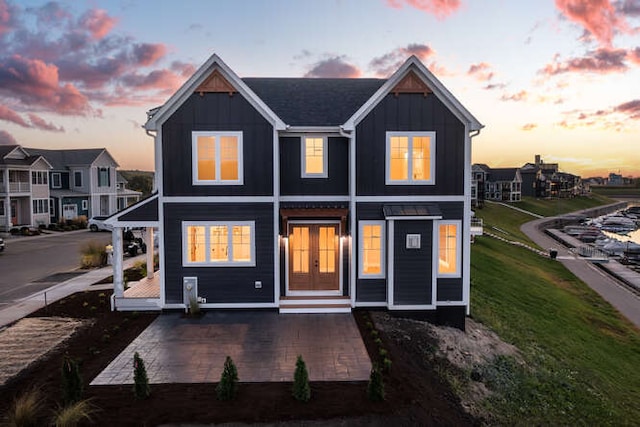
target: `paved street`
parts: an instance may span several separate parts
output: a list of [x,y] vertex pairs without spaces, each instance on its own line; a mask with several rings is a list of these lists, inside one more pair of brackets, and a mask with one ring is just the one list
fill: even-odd
[[84,244],[93,240],[102,245],[108,244],[111,240],[111,233],[93,233],[83,229],[83,231],[69,232],[27,237],[16,237],[10,236],[5,238],[6,248],[4,252],[0,254],[0,309],[15,301],[37,292],[41,291],[70,278],[79,273],[81,249]]

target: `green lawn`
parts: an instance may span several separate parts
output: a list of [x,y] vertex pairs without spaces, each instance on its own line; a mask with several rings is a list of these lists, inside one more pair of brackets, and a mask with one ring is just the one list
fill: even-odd
[[[489,367],[482,368],[481,376],[498,392],[486,402],[488,411],[496,417],[491,423],[513,425],[638,425],[640,418],[640,331],[559,263],[514,246],[486,237],[480,237],[472,246],[472,265],[471,308],[472,316],[498,333],[502,339],[515,345],[522,351],[524,366],[511,358],[501,358]],[[506,211],[488,209],[487,220],[508,223],[508,229],[515,228],[522,215],[503,207]]]
[[585,196],[568,199],[538,199],[531,197],[523,197],[522,201],[513,205],[519,208],[546,217],[553,216],[585,209],[616,202],[603,195],[595,194],[589,196]]

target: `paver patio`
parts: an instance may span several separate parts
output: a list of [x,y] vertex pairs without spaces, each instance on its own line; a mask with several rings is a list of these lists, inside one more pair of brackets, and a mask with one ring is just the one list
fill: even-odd
[[275,312],[247,311],[210,312],[198,319],[184,318],[178,313],[162,314],[92,381],[91,385],[133,384],[133,355],[137,351],[145,362],[150,383],[198,383],[219,381],[226,355],[231,356],[238,369],[240,382],[269,382],[292,381],[297,356],[302,355],[306,363],[311,381],[364,381],[369,379],[371,363],[352,314],[279,314]]

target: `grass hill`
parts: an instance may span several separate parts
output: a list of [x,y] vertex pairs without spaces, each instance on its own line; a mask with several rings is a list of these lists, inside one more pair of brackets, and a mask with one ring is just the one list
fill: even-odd
[[[597,294],[557,262],[528,251],[488,237],[480,237],[472,246],[472,260],[471,313],[473,318],[488,326],[500,335],[502,339],[518,347],[522,353],[522,361],[502,356],[478,373],[495,393],[485,401],[486,411],[494,416],[492,423],[514,425],[637,425],[640,414],[640,331]],[[527,215],[499,205],[490,204],[475,213],[485,220],[485,226],[500,228],[514,240],[528,240],[519,230],[519,224],[532,219]],[[600,204],[608,202],[605,197],[588,200],[563,201],[562,212],[582,209],[593,203]],[[529,200],[517,207],[529,206],[532,210],[539,201]]]

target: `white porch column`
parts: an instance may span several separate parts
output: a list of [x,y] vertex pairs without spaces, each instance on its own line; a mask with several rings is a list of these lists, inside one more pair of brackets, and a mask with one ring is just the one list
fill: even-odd
[[147,249],[146,256],[147,278],[152,279],[154,275],[154,244],[153,246],[154,238],[154,234],[153,227],[147,227],[146,230],[146,236],[145,234],[146,242],[145,242]]
[[11,217],[10,191],[9,182],[9,170],[5,169],[2,173],[3,173],[3,180],[5,187],[6,195],[4,199],[4,203],[5,223],[6,231],[9,232],[12,226]]
[[124,276],[123,253],[123,237],[122,228],[118,227],[114,227],[112,234],[113,256],[113,274],[114,294],[115,298],[122,298],[124,291]]

